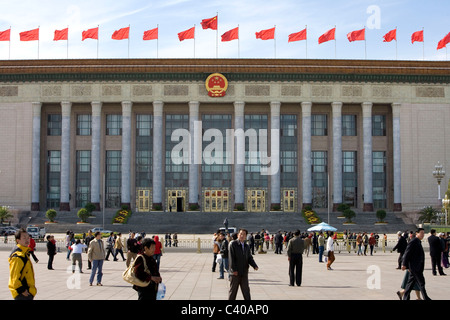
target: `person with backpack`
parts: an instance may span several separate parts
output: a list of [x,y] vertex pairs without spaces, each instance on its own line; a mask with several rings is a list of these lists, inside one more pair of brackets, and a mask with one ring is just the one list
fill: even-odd
[[8,286],[14,299],[17,300],[33,300],[37,292],[35,284],[34,270],[30,258],[29,259],[30,251],[29,245],[30,243],[30,235],[23,229],[16,232],[15,237],[17,245],[11,253],[8,260],[9,264],[10,273]]

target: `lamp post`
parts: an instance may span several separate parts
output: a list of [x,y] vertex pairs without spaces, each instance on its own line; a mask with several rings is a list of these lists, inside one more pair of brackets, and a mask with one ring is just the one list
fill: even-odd
[[433,175],[435,179],[436,177],[438,184],[438,203],[440,207],[442,205],[441,200],[440,185],[441,181],[445,175],[445,171],[439,161],[437,165],[435,165],[435,170],[433,171]]
[[450,200],[447,195],[446,193],[445,196],[443,200],[442,201],[443,207],[445,211],[445,225],[448,225],[448,211],[450,204]]

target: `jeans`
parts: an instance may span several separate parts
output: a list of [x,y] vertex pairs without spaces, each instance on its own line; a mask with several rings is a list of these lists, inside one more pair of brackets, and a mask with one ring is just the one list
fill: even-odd
[[104,260],[93,260],[92,263],[92,269],[90,277],[89,283],[92,284],[96,273],[97,273],[97,283],[101,283],[102,277],[102,269]]
[[227,258],[223,258],[222,256],[222,260],[220,264],[219,271],[219,276],[220,278],[224,278],[224,271],[226,270],[228,273],[229,267],[229,259]]
[[323,259],[324,246],[319,246],[319,262],[323,262],[322,257]]
[[160,264],[160,260],[162,255],[161,253],[157,254],[154,254],[153,257],[156,262],[157,266],[157,270],[159,271]]

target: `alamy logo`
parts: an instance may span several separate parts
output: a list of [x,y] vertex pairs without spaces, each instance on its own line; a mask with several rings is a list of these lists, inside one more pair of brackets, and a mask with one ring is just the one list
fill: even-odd
[[[268,150],[268,129],[248,129],[245,131],[242,129],[226,129],[225,138],[219,129],[208,129],[202,135],[202,121],[194,121],[194,132],[184,129],[177,129],[172,132],[171,139],[172,142],[179,142],[173,148],[171,152],[171,161],[175,164],[210,164],[239,164],[260,165],[260,175],[274,175],[278,173],[280,166],[279,162],[280,156],[280,129],[270,129],[270,157]],[[245,140],[249,139],[248,152],[246,156]],[[203,142],[210,142],[203,150],[202,149]]]

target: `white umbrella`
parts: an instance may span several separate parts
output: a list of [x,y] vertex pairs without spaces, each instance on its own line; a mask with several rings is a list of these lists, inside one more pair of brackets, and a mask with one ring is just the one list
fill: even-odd
[[306,230],[309,231],[337,231],[337,229],[333,227],[326,223],[323,222],[319,224],[308,229]]

